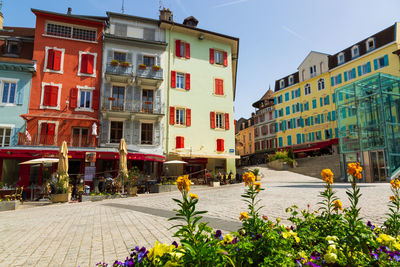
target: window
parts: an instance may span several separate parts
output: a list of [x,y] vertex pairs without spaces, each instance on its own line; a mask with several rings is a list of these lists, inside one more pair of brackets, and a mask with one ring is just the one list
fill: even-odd
[[223,52],[221,51],[215,50],[215,64],[222,65],[223,65]]
[[177,79],[176,88],[186,89],[185,88],[185,82],[184,84],[185,78],[185,74],[181,73],[177,73],[177,77],[176,81]]
[[304,89],[305,93],[305,95],[311,94],[311,85],[310,84],[306,84]]
[[54,109],[59,109],[60,107],[59,102],[61,86],[62,85],[49,83],[42,83],[42,87],[41,106],[39,107],[43,108]]
[[321,132],[319,131],[317,132],[315,132],[316,138],[316,140],[321,140],[322,139]]
[[288,81],[289,85],[289,86],[294,84],[294,77],[292,76],[290,76]]
[[79,103],[78,107],[81,109],[91,109],[92,107],[92,95],[94,88],[88,89],[79,88]]
[[228,65],[227,56],[227,52],[210,48],[210,63],[213,64],[222,65],[226,67]]
[[6,43],[6,49],[5,54],[19,55],[21,48],[21,42],[19,41],[15,41],[7,40]]
[[268,131],[267,130],[267,126],[265,125],[263,126],[262,127],[262,135],[267,135]]
[[1,127],[0,130],[0,145],[1,147],[5,147],[10,146],[11,142],[11,133],[12,129],[7,127]]
[[79,62],[79,69],[78,76],[82,76],[80,75],[86,76],[90,76],[95,77],[96,63],[97,54],[95,53],[84,52],[80,51],[79,53],[80,57]]
[[367,52],[374,49],[375,47],[375,39],[373,38],[369,38],[366,42],[366,48]]
[[175,113],[175,124],[180,125],[185,125],[185,109],[181,108],[176,108]]
[[278,113],[279,113],[279,117],[282,117],[283,115],[283,109],[280,109]]
[[190,77],[191,77],[189,73],[180,73],[175,71],[171,71],[171,87],[174,88],[178,88],[183,89],[190,90]]
[[282,80],[280,80],[280,87],[281,89],[285,87],[285,82],[282,78]]
[[184,137],[181,136],[177,136],[176,139],[176,149],[180,149],[184,148]]
[[44,72],[53,72],[60,73],[60,75],[63,71],[63,67],[64,55],[65,49],[61,49],[53,47],[46,47],[45,50],[45,57]]
[[337,56],[338,64],[338,65],[343,64],[345,61],[344,53],[342,52]]
[[216,113],[216,128],[223,129],[224,129],[224,113]]
[[250,142],[251,140],[251,133],[249,133],[249,138],[248,138]]
[[346,81],[351,80],[356,78],[356,72],[354,67],[353,69],[352,69],[348,71],[344,72],[344,80]]
[[310,76],[311,78],[316,76],[317,72],[316,74],[316,65],[314,65],[310,67]]
[[292,99],[294,99],[300,97],[300,88],[297,89],[292,91]]
[[141,123],[141,144],[145,144],[150,145],[153,143],[153,124],[151,123]]
[[1,83],[1,90],[2,103],[5,104],[14,104],[15,102],[15,98],[16,94],[17,82],[3,81]]
[[124,52],[114,51],[113,59],[119,62],[126,62],[126,58],[127,54]]
[[360,66],[358,66],[358,75],[361,76],[367,74],[371,72],[371,64],[372,63],[368,62],[367,63]]
[[175,54],[176,56],[181,58],[185,58],[189,59],[190,57],[190,44],[186,42],[179,40],[175,40]]
[[153,113],[153,95],[154,91],[152,90],[147,90],[143,89],[142,92],[142,112],[145,113]]
[[56,123],[42,122],[41,121],[39,131],[40,129],[39,136],[39,144],[44,145],[54,145],[55,143],[55,139]]
[[[224,139],[217,139],[217,151],[219,152],[223,152],[225,150],[224,147]],[[251,149],[251,144],[250,146],[250,151]]]
[[285,95],[285,102],[290,100],[290,96],[289,92],[286,92]]
[[124,105],[125,91],[125,87],[117,86],[113,86],[112,91],[112,99],[111,97],[112,105],[112,110],[124,110]]
[[385,56],[375,59],[374,60],[374,68],[375,70],[385,67],[389,65],[388,60],[388,55],[385,55]]
[[90,144],[89,132],[89,128],[74,128],[76,127],[72,128],[72,138],[71,142],[73,147],[88,147]]
[[343,75],[339,74],[338,75],[331,77],[331,86],[334,86],[342,83],[342,76]]
[[325,83],[323,78],[322,78],[318,80],[318,89],[319,91],[325,89]]
[[151,67],[155,65],[156,65],[156,61],[154,56],[143,56],[143,64],[147,66],[147,67]]
[[215,94],[218,95],[224,95],[224,80],[222,79],[217,79],[216,77],[215,82]]
[[89,41],[96,41],[97,34],[96,30],[87,29],[79,28],[81,27],[71,26],[62,25],[51,23],[47,23],[46,28],[46,34],[48,35],[66,38],[76,39],[80,40]]
[[110,143],[119,143],[123,136],[123,122],[121,121],[111,121],[110,134]]
[[355,47],[354,45],[351,51],[352,51],[352,58],[358,57],[359,55],[359,47],[357,44]]

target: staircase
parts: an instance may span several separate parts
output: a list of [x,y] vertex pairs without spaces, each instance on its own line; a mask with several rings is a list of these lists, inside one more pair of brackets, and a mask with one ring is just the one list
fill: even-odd
[[341,172],[340,163],[340,155],[327,155],[329,156],[324,156],[312,157],[296,159],[297,164],[297,168],[289,168],[288,171],[289,171],[318,178],[321,178],[321,173],[322,169],[329,168],[334,173],[334,177],[335,181],[339,181],[342,176]]

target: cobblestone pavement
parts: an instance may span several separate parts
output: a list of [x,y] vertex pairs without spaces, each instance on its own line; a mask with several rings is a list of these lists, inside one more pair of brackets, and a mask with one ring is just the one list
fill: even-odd
[[[169,243],[173,241],[172,235],[175,229],[168,230],[174,224],[167,219],[173,214],[172,209],[176,207],[171,198],[180,196],[178,191],[158,194],[145,194],[135,198],[106,200],[99,202],[94,202],[58,204],[0,213],[0,266],[93,266],[101,260],[110,263],[117,259],[124,259],[129,253],[130,249],[137,245],[152,246],[156,240]],[[285,171],[278,172],[264,168],[260,168],[263,175],[262,184],[266,190],[261,192],[263,209],[261,213],[268,216],[272,219],[280,216],[286,222],[287,215],[284,210],[288,207],[295,204],[300,208],[305,209],[309,203],[312,209],[317,209],[318,193],[323,187],[321,180]],[[238,218],[240,212],[246,210],[246,206],[240,197],[244,190],[243,183],[215,188],[193,186],[191,191],[199,195],[199,209],[209,211],[206,215],[205,220],[210,222],[211,226],[227,231],[236,229],[240,225]],[[387,210],[387,204],[390,194],[389,183],[381,184],[361,184],[361,191],[363,195],[360,202],[362,208],[361,214],[366,220],[381,223]],[[333,184],[345,207],[349,205],[345,194],[348,184]]]

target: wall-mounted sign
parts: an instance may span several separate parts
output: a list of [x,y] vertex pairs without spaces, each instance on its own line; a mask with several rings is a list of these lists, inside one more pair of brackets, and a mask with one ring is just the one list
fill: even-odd
[[229,149],[229,153],[234,153],[235,151],[235,149]]
[[85,157],[85,162],[96,162],[96,152],[86,152]]

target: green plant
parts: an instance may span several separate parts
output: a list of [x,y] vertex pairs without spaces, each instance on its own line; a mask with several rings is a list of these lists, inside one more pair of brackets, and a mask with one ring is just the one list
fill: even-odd
[[398,237],[400,233],[400,180],[396,178],[397,179],[391,180],[391,190],[393,194],[394,195],[390,197],[389,209],[390,213],[387,213],[388,219],[385,223],[385,225],[387,228],[387,233],[396,237]]
[[259,176],[260,170],[258,168],[254,168],[256,169],[252,170],[252,174],[253,173],[255,177]]
[[295,158],[295,156],[292,148],[289,148],[287,155],[289,158],[294,160]]
[[127,180],[127,184],[130,186],[136,186],[138,182],[138,178],[140,173],[140,169],[136,166],[134,166],[129,170]]
[[113,66],[118,66],[119,65],[119,61],[114,59],[115,60],[113,60],[109,63]]
[[55,181],[50,182],[53,186],[55,190],[56,191],[51,193],[58,194],[64,194],[68,192],[68,189],[69,177],[67,173],[58,173],[57,172]]

